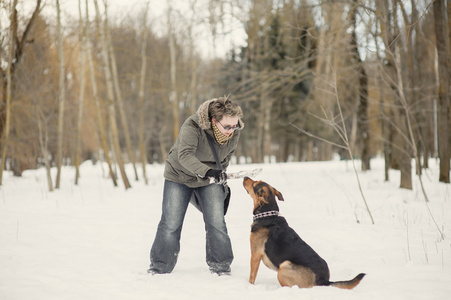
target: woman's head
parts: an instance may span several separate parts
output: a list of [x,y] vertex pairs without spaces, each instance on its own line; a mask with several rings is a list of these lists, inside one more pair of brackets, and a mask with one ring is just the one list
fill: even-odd
[[239,119],[243,117],[243,113],[241,107],[237,104],[233,102],[227,97],[221,97],[211,102],[209,108],[209,115],[211,122],[215,124],[222,133],[228,136],[236,130],[240,128]]
[[228,116],[242,118],[243,116],[242,110],[240,106],[237,104],[233,102],[227,97],[220,97],[210,103],[209,110],[209,116],[211,120],[214,119],[218,121],[221,121],[224,116]]

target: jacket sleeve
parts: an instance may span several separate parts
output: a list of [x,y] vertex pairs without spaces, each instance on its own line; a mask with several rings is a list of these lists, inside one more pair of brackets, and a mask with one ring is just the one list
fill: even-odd
[[182,126],[179,135],[179,144],[178,159],[180,163],[183,167],[197,176],[205,177],[206,172],[210,169],[207,165],[203,163],[197,158],[195,154],[197,149],[199,145],[201,130],[199,128],[185,124],[185,126]]

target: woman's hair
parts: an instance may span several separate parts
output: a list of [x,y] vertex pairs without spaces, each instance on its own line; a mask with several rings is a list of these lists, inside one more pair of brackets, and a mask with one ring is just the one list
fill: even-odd
[[243,118],[243,113],[241,107],[237,104],[233,102],[228,98],[230,97],[220,97],[210,103],[209,108],[209,117],[211,121],[213,118],[218,121],[221,121],[224,116],[238,116],[239,118]]

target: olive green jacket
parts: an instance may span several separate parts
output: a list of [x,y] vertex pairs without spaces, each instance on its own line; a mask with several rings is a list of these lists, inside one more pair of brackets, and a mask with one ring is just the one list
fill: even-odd
[[[211,99],[201,104],[197,112],[186,120],[180,129],[179,135],[169,152],[165,166],[164,176],[166,180],[184,184],[193,188],[209,185],[209,180],[206,176],[208,169],[218,169],[206,135],[207,134],[213,137],[215,148],[223,170],[226,171],[230,161],[231,157],[236,150],[240,134],[239,130],[235,131],[233,137],[227,141],[223,146],[217,143],[213,136],[213,132],[211,128],[211,122],[208,115],[209,104],[216,99]],[[245,125],[239,118],[239,124],[242,129]]]

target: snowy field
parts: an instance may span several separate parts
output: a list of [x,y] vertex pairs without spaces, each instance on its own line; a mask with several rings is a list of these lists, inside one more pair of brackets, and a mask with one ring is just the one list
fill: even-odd
[[[146,273],[149,262],[149,250],[153,241],[160,215],[163,183],[163,165],[148,165],[149,183],[131,181],[133,188],[127,191],[122,186],[115,188],[104,175],[106,168],[86,162],[82,165],[80,186],[73,185],[74,169],[69,167],[63,169],[62,188],[52,193],[48,192],[44,169],[23,172],[23,177],[17,179],[8,173],[4,174],[4,184],[0,189],[0,299],[46,299],[216,299],[335,299],[409,299],[451,299],[451,186],[438,183],[438,163],[431,159],[430,169],[425,171],[423,178],[430,201],[429,207],[436,222],[430,216],[415,175],[413,191],[399,189],[399,171],[390,171],[390,182],[384,182],[382,160],[374,159],[370,172],[359,172],[363,190],[376,223],[372,225],[359,192],[351,163],[342,161],[230,166],[229,172],[263,166],[263,172],[255,179],[263,179],[280,190],[286,202],[279,202],[281,213],[302,238],[328,262],[332,280],[347,280],[362,272],[368,274],[357,287],[351,291],[330,287],[316,287],[311,289],[281,288],[274,272],[261,265],[255,285],[248,284],[250,251],[249,235],[252,218],[252,201],[242,186],[242,180],[229,180],[232,191],[232,200],[226,219],[235,257],[232,267],[232,275],[219,277],[210,273],[205,262],[205,233],[201,214],[190,205],[182,232],[181,251],[177,266],[172,274],[151,276]],[[437,226],[445,233],[445,240],[441,239]],[[129,165],[129,177],[133,174]]]

